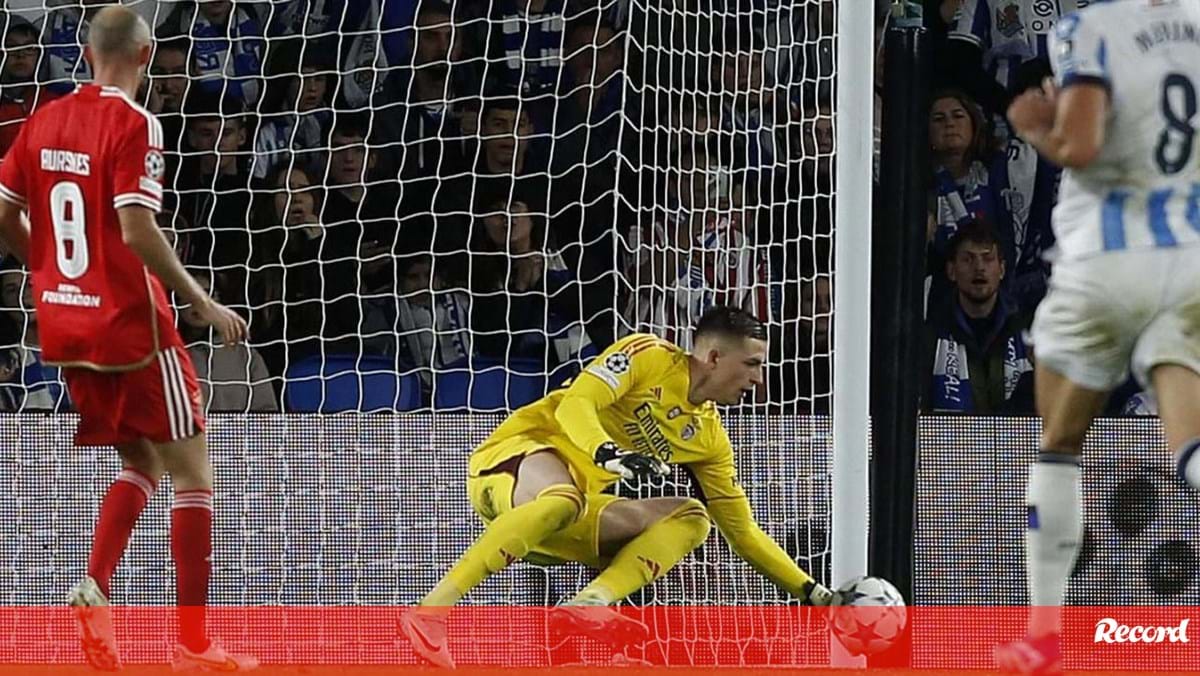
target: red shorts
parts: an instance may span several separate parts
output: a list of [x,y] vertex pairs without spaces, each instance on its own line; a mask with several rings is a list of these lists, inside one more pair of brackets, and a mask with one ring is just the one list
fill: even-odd
[[186,350],[175,345],[162,350],[150,364],[136,371],[120,372],[102,372],[78,368],[67,368],[63,370],[71,401],[81,416],[75,439],[77,445],[94,446],[110,446],[146,439],[155,442],[170,442],[195,436],[205,429],[200,390],[192,362]]

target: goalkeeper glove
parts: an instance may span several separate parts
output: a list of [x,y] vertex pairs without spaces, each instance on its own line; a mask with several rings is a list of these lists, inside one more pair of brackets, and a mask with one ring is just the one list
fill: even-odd
[[611,473],[616,474],[627,480],[650,477],[664,477],[670,474],[669,467],[662,461],[654,457],[620,449],[616,443],[609,441],[600,445],[594,453],[594,459],[596,464]]
[[814,606],[834,606],[841,605],[841,598],[840,594],[815,581],[811,581],[804,587],[807,594],[807,604]]

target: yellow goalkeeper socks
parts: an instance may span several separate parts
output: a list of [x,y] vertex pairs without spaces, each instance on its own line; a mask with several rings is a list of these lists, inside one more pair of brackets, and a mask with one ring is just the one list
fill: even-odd
[[483,533],[464,553],[438,584],[421,602],[422,606],[452,606],[469,591],[487,578],[528,553],[530,549],[554,533],[575,522],[584,511],[584,497],[577,487],[559,484],[546,488],[534,499],[499,516],[488,525]]
[[572,602],[582,604],[615,603],[662,576],[705,540],[710,532],[711,526],[706,510],[698,501],[688,500],[685,504],[648,528],[621,549],[607,568],[590,584],[578,593]]

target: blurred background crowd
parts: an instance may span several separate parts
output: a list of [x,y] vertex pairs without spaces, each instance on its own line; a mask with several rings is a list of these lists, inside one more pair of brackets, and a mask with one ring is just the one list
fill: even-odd
[[[713,303],[741,304],[771,323],[774,336],[773,383],[759,398],[806,411],[827,408],[832,138],[833,2],[666,3],[652,9],[617,0],[500,0],[474,3],[409,0],[210,1],[131,4],[148,18],[158,38],[141,101],[164,125],[168,166],[162,226],[193,273],[251,321],[248,347],[217,348],[185,307],[179,319],[207,387],[210,410],[303,410],[307,403],[289,400],[287,382],[351,370],[403,374],[395,408],[486,404],[499,382],[498,403],[512,405],[575,374],[582,362],[628,331],[650,330],[687,346],[690,323]],[[81,53],[90,12],[104,3],[83,0],[23,13],[12,7],[5,13],[0,115],[0,150],[7,150],[23,118],[91,77]],[[0,404],[12,410],[64,407],[56,375],[38,363],[36,323],[22,271],[10,261],[4,273],[7,396]]]
[[[212,411],[255,411],[336,409],[505,408],[523,403],[579,372],[580,364],[629,331],[651,331],[687,347],[690,323],[715,302],[742,305],[770,324],[771,366],[756,403],[781,412],[826,413],[830,402],[835,0],[707,0],[640,3],[623,0],[282,0],[131,2],[152,24],[157,40],[141,101],[164,125],[168,163],[161,225],[194,275],[250,321],[251,342],[235,348],[216,346],[186,307],[179,312]],[[1013,95],[1049,74],[1044,40],[1062,11],[1088,2],[1029,3],[1018,0],[925,0],[925,23],[934,40],[936,92],[929,105],[928,412],[1030,413],[1033,352],[1023,332],[1046,287],[1053,244],[1049,221],[1060,173],[1008,131],[1002,112]],[[15,2],[2,14],[3,59],[0,71],[0,151],[6,151],[27,115],[91,78],[81,50],[90,15],[103,1],[50,2],[23,11]],[[9,259],[0,273],[0,410],[68,410],[57,373],[41,364],[27,276]],[[1153,404],[1130,390],[1116,406],[1145,412]],[[887,2],[880,0],[878,30],[886,26]],[[879,120],[880,97],[862,121]],[[886,68],[879,51],[877,85]]]

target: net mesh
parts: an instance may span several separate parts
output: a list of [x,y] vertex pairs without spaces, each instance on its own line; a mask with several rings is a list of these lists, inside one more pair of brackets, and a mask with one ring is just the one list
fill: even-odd
[[[163,123],[168,163],[162,225],[189,270],[221,300],[249,317],[252,338],[246,347],[221,348],[185,307],[178,315],[211,413],[390,411],[430,413],[393,421],[329,426],[313,418],[261,419],[279,434],[268,443],[222,436],[230,427],[214,427],[222,490],[215,597],[221,603],[409,603],[430,587],[480,527],[461,491],[466,453],[498,419],[456,416],[512,410],[564,381],[607,344],[633,330],[650,331],[687,346],[693,320],[714,303],[740,305],[767,322],[772,340],[768,382],[739,413],[822,414],[829,408],[833,2],[690,3],[631,0],[542,0],[477,3],[297,0],[280,2],[126,2],[152,25],[156,43],[140,100]],[[10,447],[11,506],[21,522],[5,556],[11,603],[55,603],[81,564],[98,501],[112,474],[112,459],[97,452],[67,459],[50,450],[70,445],[60,418],[18,419],[40,431]],[[796,422],[821,440],[813,446],[753,414],[731,424],[763,451],[743,459],[743,479],[764,528],[826,582],[829,510],[824,421]],[[80,51],[95,3],[22,1],[6,3],[1,138],[13,135],[26,115],[91,78]],[[0,411],[69,413],[71,405],[58,371],[41,363],[28,276],[10,260],[0,273],[3,318]],[[784,599],[734,557],[715,540],[635,600],[646,603],[778,603]],[[165,515],[151,508],[114,585],[123,603],[159,603],[169,586]],[[588,574],[581,568],[521,566],[482,587],[476,600],[551,604],[580,588]],[[678,475],[657,488],[619,490],[644,496],[689,493],[691,485]],[[419,435],[421,451],[398,444],[397,430]]]
[[[651,331],[687,346],[695,318],[717,302],[742,306],[769,323],[772,341],[770,378],[756,401],[790,413],[827,412],[829,381],[833,2],[665,3],[599,0],[470,3],[297,1],[128,3],[155,27],[155,49],[140,99],[164,124],[168,165],[162,225],[190,270],[221,300],[249,316],[253,338],[248,348],[222,349],[186,310],[179,322],[199,370],[209,411],[504,410],[515,408],[560,383],[605,346],[632,330]],[[91,77],[80,51],[94,4],[24,0],[6,8],[0,143],[10,138],[33,110]],[[11,260],[4,270],[4,410],[70,410],[56,372],[40,364],[28,286]]]

